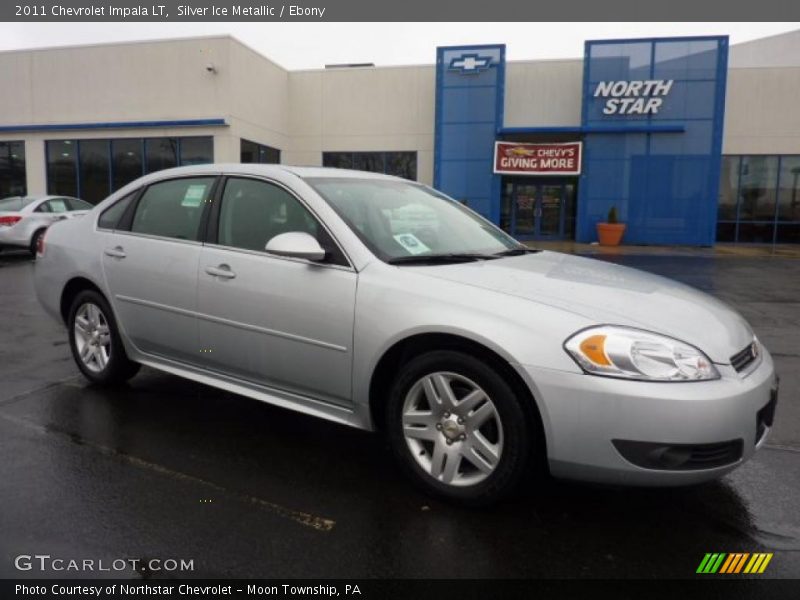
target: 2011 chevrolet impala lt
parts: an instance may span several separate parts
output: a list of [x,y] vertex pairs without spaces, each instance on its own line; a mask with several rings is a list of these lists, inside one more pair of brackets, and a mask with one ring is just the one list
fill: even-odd
[[507,493],[539,463],[556,476],[603,482],[650,485],[690,484],[716,478],[747,461],[768,435],[777,398],[777,381],[770,355],[741,316],[720,301],[672,280],[595,260],[527,248],[472,211],[424,185],[387,176],[344,170],[263,165],[205,165],[167,170],[141,178],[113,194],[84,218],[59,223],[47,231],[35,268],[37,296],[50,314],[66,323],[76,364],[86,377],[99,385],[127,381],[144,365],[280,406],[360,428],[382,431],[403,469],[430,492],[466,503],[491,503]]

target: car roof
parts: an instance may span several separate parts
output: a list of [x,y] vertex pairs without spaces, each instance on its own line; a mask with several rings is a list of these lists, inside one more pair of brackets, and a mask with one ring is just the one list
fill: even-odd
[[263,175],[267,176],[282,173],[291,173],[303,179],[309,178],[378,179],[395,181],[399,180],[408,181],[394,176],[363,171],[325,167],[294,166],[277,164],[243,163],[216,163],[172,168],[151,173],[153,180],[183,175],[207,173],[211,171],[219,171],[225,173]]

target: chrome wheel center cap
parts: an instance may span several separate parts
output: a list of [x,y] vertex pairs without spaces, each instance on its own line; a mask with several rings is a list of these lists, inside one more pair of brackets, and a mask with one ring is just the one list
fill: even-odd
[[458,421],[451,419],[447,419],[442,422],[442,432],[448,439],[453,440],[458,439],[463,432],[463,427],[456,422]]

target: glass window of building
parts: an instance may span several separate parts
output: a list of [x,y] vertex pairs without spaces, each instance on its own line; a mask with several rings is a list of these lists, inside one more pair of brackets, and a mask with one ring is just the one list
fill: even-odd
[[213,138],[209,136],[207,137],[185,137],[180,139],[180,166],[213,163]]
[[[71,140],[47,140],[47,193],[77,196],[93,204],[97,204],[110,194],[144,174],[183,165],[213,162],[213,138],[209,136],[197,137],[131,138]],[[2,166],[2,146],[0,146],[0,169]],[[24,155],[22,179],[24,183]]]
[[179,138],[147,138],[145,141],[146,173],[150,173],[178,166],[179,146]]
[[143,165],[143,158],[142,154],[143,146],[142,140],[138,138],[111,140],[111,152],[113,169],[112,186],[112,192],[117,190],[137,178],[144,174]]
[[323,152],[323,166],[326,167],[346,169],[353,169],[353,152]]
[[110,177],[111,171],[110,167],[109,144],[108,140],[80,140],[78,144],[79,150],[79,165],[80,197],[96,205],[109,194]]
[[781,156],[778,195],[778,220],[776,228],[776,243],[800,243],[800,156]]
[[77,144],[74,140],[59,140],[57,141],[48,141],[46,145],[47,167],[47,177],[48,181],[47,188],[49,194],[78,196]]
[[386,152],[386,173],[415,181],[417,180],[417,159],[416,152]]
[[266,145],[261,144],[245,139],[241,139],[240,146],[240,163],[280,164],[280,150]]
[[790,155],[779,156],[769,155],[723,156],[719,194],[717,236],[717,242],[762,243],[800,243],[800,156]]
[[739,190],[739,203],[738,220],[743,221],[773,221],[775,212],[778,160],[778,156],[743,156],[740,169]]
[[9,142],[0,142],[0,198],[10,196],[23,196],[27,193],[26,178],[25,145],[23,141],[11,141]]
[[377,173],[386,173],[385,153],[375,152],[361,152],[353,154],[353,169]]
[[323,152],[323,166],[328,167],[352,169],[381,173],[405,178],[411,180],[417,180],[417,152],[404,152]]

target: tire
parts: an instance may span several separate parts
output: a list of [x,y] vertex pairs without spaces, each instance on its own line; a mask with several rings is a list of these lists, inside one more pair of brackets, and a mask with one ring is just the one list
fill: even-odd
[[[140,369],[140,365],[129,360],[125,352],[111,308],[101,294],[93,290],[84,290],[77,295],[73,301],[68,314],[68,331],[71,351],[78,368],[90,382],[100,385],[108,386],[121,384],[133,377]],[[82,351],[86,357],[82,359]]]
[[34,259],[36,259],[37,253],[37,249],[39,240],[45,233],[47,229],[43,228],[38,230],[33,234],[29,247],[29,251],[32,255]]
[[482,506],[495,503],[510,494],[528,473],[535,429],[531,426],[521,403],[509,384],[488,364],[471,355],[451,350],[437,350],[418,356],[402,366],[391,388],[386,413],[386,429],[391,449],[402,470],[425,491],[441,498],[470,506]]

